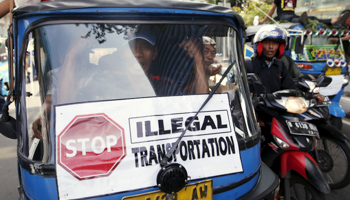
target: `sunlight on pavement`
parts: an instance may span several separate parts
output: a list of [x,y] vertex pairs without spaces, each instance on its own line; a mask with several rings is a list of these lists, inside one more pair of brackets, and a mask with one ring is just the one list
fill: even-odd
[[4,147],[0,147],[0,152],[1,152],[0,156],[0,160],[12,158],[16,158],[17,156],[17,151],[16,153],[17,146],[15,145],[16,146]]

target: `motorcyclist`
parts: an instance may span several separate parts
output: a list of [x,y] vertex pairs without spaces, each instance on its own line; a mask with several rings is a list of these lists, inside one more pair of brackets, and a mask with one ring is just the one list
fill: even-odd
[[[279,90],[288,89],[295,89],[297,88],[289,72],[284,63],[280,58],[282,57],[284,50],[286,42],[287,35],[285,30],[275,25],[266,25],[258,30],[255,36],[253,41],[254,45],[255,56],[251,60],[247,59],[246,62],[247,73],[255,73],[260,79],[262,83],[266,90],[266,93],[272,93]],[[260,89],[257,94],[264,93]]]
[[[297,88],[290,73],[285,64],[281,58],[283,56],[284,50],[286,44],[287,34],[286,30],[275,25],[266,25],[258,30],[255,36],[253,41],[254,45],[255,56],[250,60],[246,59],[245,63],[246,65],[247,73],[255,73],[260,79],[265,90],[264,91],[260,88],[257,88],[257,94],[268,93],[272,93],[280,90],[287,89],[297,89]],[[322,103],[325,98],[317,93],[314,97],[318,99],[318,103]],[[260,112],[257,110],[258,115],[260,115],[260,119],[267,119],[271,117],[266,116],[264,112]],[[264,126],[264,123],[260,121],[260,125]]]
[[[255,73],[261,79],[262,83],[266,90],[266,93],[272,93],[279,90],[288,89],[296,89],[293,79],[298,77],[300,73],[296,67],[294,62],[292,59],[288,59],[284,53],[284,49],[286,44],[287,34],[286,30],[275,25],[267,25],[259,29],[254,38],[254,44],[255,56],[250,60],[246,60],[247,73]],[[317,94],[314,97],[318,99],[318,103],[322,103],[324,99],[323,95]],[[258,91],[258,93],[262,93],[264,91]],[[292,73],[290,72],[295,71]]]

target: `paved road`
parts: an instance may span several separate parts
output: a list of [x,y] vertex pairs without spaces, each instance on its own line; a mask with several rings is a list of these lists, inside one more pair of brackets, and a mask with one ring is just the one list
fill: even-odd
[[0,187],[0,199],[8,200],[17,199],[19,197],[17,189],[18,183],[17,175],[16,144],[16,140],[9,139],[1,135],[0,136],[0,177],[1,182]]

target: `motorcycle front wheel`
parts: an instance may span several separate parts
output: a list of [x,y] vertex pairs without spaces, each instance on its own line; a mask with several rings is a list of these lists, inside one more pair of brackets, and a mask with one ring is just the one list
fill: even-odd
[[[327,200],[326,195],[320,192],[307,181],[305,179],[298,175],[293,174],[289,180],[290,190],[290,200]],[[281,182],[280,200],[281,199],[286,199],[285,192],[285,188],[282,180]]]
[[316,147],[318,158],[315,159],[317,162],[325,178],[331,189],[338,189],[343,188],[350,183],[350,172],[349,168],[350,164],[350,150],[349,146],[345,143],[331,137],[327,136],[321,136],[321,139],[319,139]]

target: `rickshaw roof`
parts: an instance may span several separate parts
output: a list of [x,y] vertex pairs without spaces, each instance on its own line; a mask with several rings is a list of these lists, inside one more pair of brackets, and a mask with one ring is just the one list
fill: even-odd
[[236,19],[240,26],[245,27],[244,22],[241,16],[234,11],[232,9],[212,4],[204,3],[190,2],[175,0],[124,0],[85,0],[62,0],[58,1],[49,1],[30,5],[17,8],[12,11],[13,15],[17,15],[36,12],[43,12],[64,10],[71,9],[99,8],[138,8],[171,9],[177,9],[199,11],[206,11],[231,16]]

